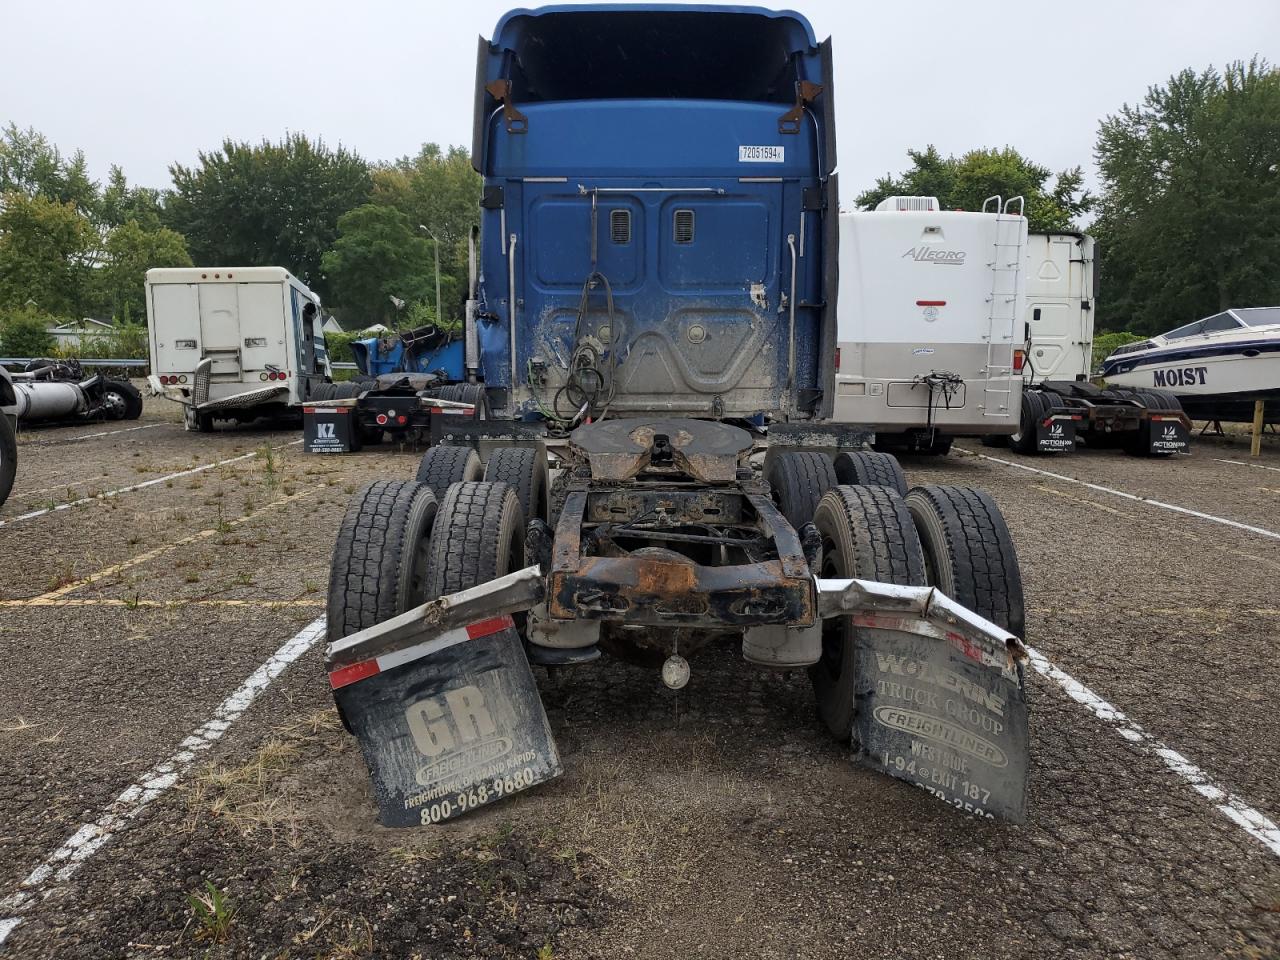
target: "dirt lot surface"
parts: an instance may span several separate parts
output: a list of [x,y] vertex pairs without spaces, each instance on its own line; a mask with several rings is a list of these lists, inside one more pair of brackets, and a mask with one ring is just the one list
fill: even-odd
[[[7,693],[0,711],[0,937],[13,957],[1017,958],[1280,957],[1280,857],[1143,744],[1129,741],[1043,674],[1029,671],[1033,757],[1030,823],[1021,827],[965,819],[910,786],[856,768],[819,728],[806,675],[749,669],[733,649],[712,647],[693,657],[691,685],[674,695],[653,671],[605,661],[538,678],[565,767],[564,777],[441,827],[395,831],[379,827],[359,746],[336,723],[311,622],[322,616],[331,546],[349,494],[369,479],[412,477],[417,455],[385,446],[343,459],[306,456],[289,430],[240,429],[199,436],[183,432],[173,405],[149,400],[142,421],[25,432],[14,496],[0,511],[0,667]],[[911,483],[962,483],[988,488],[1006,513],[1024,565],[1030,645],[1262,817],[1280,821],[1280,722],[1277,718],[1280,545],[1280,451],[1250,465],[1243,445],[1207,441],[1172,463],[1132,459],[1113,451],[1035,460],[965,442],[948,458],[905,461]],[[223,702],[263,667],[252,703],[228,712]],[[1160,501],[1260,529],[1252,531],[1143,502]],[[210,744],[164,767],[195,730]]]

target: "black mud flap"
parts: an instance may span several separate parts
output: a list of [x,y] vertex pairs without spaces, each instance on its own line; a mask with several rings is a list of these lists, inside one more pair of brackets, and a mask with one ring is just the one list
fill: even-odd
[[361,449],[360,435],[354,406],[332,406],[328,407],[303,407],[303,434],[304,450],[308,453],[349,453]]
[[334,697],[352,733],[357,737],[369,768],[381,824],[391,827],[426,825],[448,820],[560,775],[563,767],[520,638],[510,617],[505,616],[451,632],[426,643],[331,672]]
[[1072,452],[1075,446],[1077,418],[1070,415],[1056,414],[1036,422],[1036,441],[1037,451],[1043,453]]
[[857,706],[852,741],[858,762],[919,786],[961,811],[986,818],[1000,817],[1015,823],[1025,823],[1029,751],[1028,719],[1021,667],[1012,663],[1005,648],[985,645],[953,635],[945,640],[880,629],[860,631],[856,681]]
[[1150,454],[1172,454],[1189,452],[1190,444],[1190,433],[1181,419],[1171,417],[1166,419],[1157,415],[1150,418],[1148,442]]

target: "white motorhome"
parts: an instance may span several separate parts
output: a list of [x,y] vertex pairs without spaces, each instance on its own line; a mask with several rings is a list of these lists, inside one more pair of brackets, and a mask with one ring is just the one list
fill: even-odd
[[933,197],[890,197],[873,210],[840,215],[837,384],[833,419],[869,425],[876,430],[878,448],[945,453],[954,436],[1012,433],[1017,427],[1020,403],[1027,223],[1019,199],[1007,203],[992,197],[984,212],[942,211]]
[[196,267],[151,269],[146,276],[152,390],[182,404],[188,429],[207,431],[215,419],[247,420],[289,412],[309,400],[326,399],[331,370],[323,336],[320,298],[282,267]]
[[1026,378],[1033,383],[1048,381],[1086,381],[1091,374],[1097,282],[1094,239],[1082,232],[1033,233],[1028,236],[1025,330],[1028,347]]

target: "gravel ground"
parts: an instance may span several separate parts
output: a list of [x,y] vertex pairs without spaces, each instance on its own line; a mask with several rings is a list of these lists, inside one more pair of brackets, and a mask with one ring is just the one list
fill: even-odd
[[[436,829],[391,831],[378,826],[358,745],[335,723],[316,646],[280,675],[208,755],[49,895],[30,906],[5,946],[13,957],[946,957],[1280,957],[1280,860],[1151,755],[1126,741],[1039,674],[1030,674],[1033,762],[1030,821],[1024,828],[963,819],[911,787],[855,768],[817,726],[806,676],[749,669],[732,649],[711,646],[692,657],[693,681],[678,696],[662,687],[656,672],[605,661],[538,679],[567,772],[560,779]],[[90,437],[121,425],[84,425],[24,433],[15,498],[0,510],[0,522],[41,507],[55,485],[54,504],[160,477],[150,487],[0,527],[0,662],[9,694],[0,710],[0,898],[144,771],[165,757],[274,651],[322,612],[330,546],[349,493],[371,478],[412,476],[416,455],[385,447],[337,460],[303,455],[294,432],[244,429],[199,436],[183,433],[172,404],[148,400],[139,431]],[[947,458],[906,461],[910,481],[983,485],[1005,510],[1024,565],[1030,644],[1272,820],[1280,820],[1280,727],[1275,719],[1277,604],[1270,589],[1280,566],[1280,541],[977,457],[981,453],[1280,532],[1280,454],[1269,447],[1260,463],[1278,472],[1217,461],[1242,458],[1240,446],[1207,441],[1174,462],[1139,461],[1111,451],[1033,459],[968,444]],[[198,900],[214,888],[224,899],[215,920],[202,920]],[[246,459],[168,481],[169,474],[243,455]]]

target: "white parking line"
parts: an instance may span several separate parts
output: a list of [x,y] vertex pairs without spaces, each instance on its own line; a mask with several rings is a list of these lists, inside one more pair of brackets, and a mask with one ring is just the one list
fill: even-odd
[[34,439],[23,442],[22,446],[48,446],[76,442],[89,439],[120,434],[148,429],[164,425],[160,423],[151,423],[143,425],[120,429],[104,431],[87,435],[68,437],[52,437],[48,439]]
[[1058,684],[1072,699],[1086,707],[1124,739],[1145,753],[1156,757],[1201,795],[1211,802],[1220,813],[1263,844],[1276,856],[1280,856],[1280,828],[1262,813],[1211,780],[1205,772],[1186,758],[1149,734],[1122,712],[1055,665],[1036,650],[1028,648],[1030,663],[1037,672]]
[[1276,472],[1280,472],[1280,468],[1259,464],[1250,463],[1242,461],[1228,459],[1214,458],[1215,462],[1257,468]]
[[1086,488],[1200,519],[1217,523],[1276,540],[1280,540],[1280,532],[1245,524],[1240,522],[1157,500],[1144,497],[1123,491],[984,454],[959,447],[965,454],[1069,483],[1080,485]]
[[[247,454],[203,465],[149,480],[141,483],[119,488],[54,506],[33,511],[0,521],[0,527],[39,517],[48,514],[66,510],[89,503],[101,501],[168,481],[202,472],[222,466],[250,459],[259,455],[258,450]],[[301,439],[282,445],[287,446],[302,443]]]
[[22,921],[22,916],[38,898],[46,897],[70,880],[84,863],[99,849],[131,824],[146,807],[174,786],[202,752],[214,745],[253,702],[285,669],[315,646],[326,633],[326,620],[321,617],[305,627],[281,647],[217,707],[212,718],[181,742],[173,754],[154,766],[123,791],[94,821],[84,823],[58,848],[29,873],[15,892],[0,900],[0,910],[8,916],[0,916],[0,946]]

